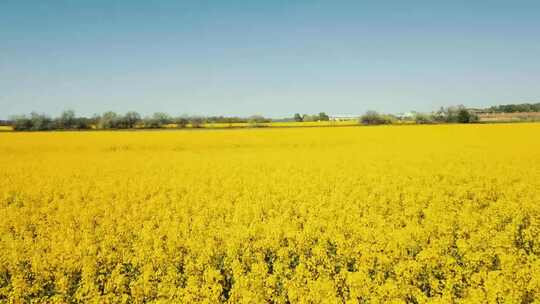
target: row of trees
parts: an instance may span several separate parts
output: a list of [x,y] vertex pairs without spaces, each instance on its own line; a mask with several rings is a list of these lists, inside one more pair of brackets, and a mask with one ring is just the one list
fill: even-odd
[[330,117],[324,112],[320,112],[319,114],[312,114],[314,115],[305,114],[295,113],[293,119],[297,122],[301,122],[320,121],[329,121]]
[[540,103],[533,103],[535,104],[528,103],[524,103],[522,104],[513,104],[503,105],[493,106],[486,110],[489,112],[496,113],[506,113],[527,112],[540,112]]
[[102,115],[95,115],[90,118],[76,116],[75,111],[69,110],[63,112],[59,117],[53,118],[45,114],[33,112],[28,115],[23,115],[15,116],[10,119],[10,123],[16,131],[22,131],[64,130],[81,130],[94,128],[101,129],[120,129],[143,128],[151,129],[154,128],[161,128],[167,125],[173,125],[178,128],[184,128],[189,125],[193,128],[198,128],[207,123],[249,123],[257,126],[261,123],[270,122],[270,119],[257,115],[246,118],[236,117],[212,116],[208,117],[196,116],[184,116],[174,117],[162,112],[157,112],[149,116],[143,117],[137,112],[131,111],[124,114],[119,114],[111,111],[103,113]]
[[396,120],[397,122],[397,117],[387,114],[381,114],[375,111],[368,111],[363,115],[361,116],[359,122],[363,124],[370,125],[393,124]]
[[454,106],[445,108],[441,107],[438,111],[430,113],[414,113],[414,115],[408,118],[402,118],[388,114],[381,114],[374,111],[369,111],[360,117],[360,123],[370,125],[391,124],[400,121],[412,120],[418,124],[447,123],[474,123],[479,121],[478,115],[461,105],[459,106]]
[[33,112],[29,115],[22,115],[11,117],[10,121],[15,131],[16,130],[35,130],[33,131],[44,130],[69,129],[89,129],[92,123],[92,119],[76,116],[74,111],[68,110],[70,111],[64,111],[58,118],[52,118],[44,114]]
[[415,113],[414,119],[416,123],[424,124],[431,123],[474,123],[479,121],[478,115],[472,111],[467,109],[464,105],[460,105],[458,106],[453,106],[445,108],[441,107],[438,111],[431,113],[427,114],[423,113]]
[[[143,117],[137,112],[131,111],[124,114],[120,114],[113,112],[106,112],[101,115],[95,115],[90,118],[76,116],[74,111],[69,110],[64,112],[58,117],[52,118],[44,114],[33,112],[27,115],[14,116],[8,121],[15,130],[77,130],[94,128],[101,129],[159,128],[168,125],[174,125],[178,128],[184,128],[188,126],[198,128],[207,123],[248,123],[252,126],[263,126],[260,124],[270,122],[270,119],[257,115],[245,118],[241,117],[210,116],[206,117],[198,116],[184,116],[174,117],[162,112],[157,112],[149,116]],[[359,123],[369,125],[390,124],[400,121],[413,121],[419,124],[444,123],[473,123],[479,120],[477,114],[460,104],[460,106],[442,107],[437,111],[430,113],[415,113],[411,116],[403,117],[387,114],[381,114],[370,110],[360,117]],[[532,104],[523,104],[494,106],[484,111],[509,113],[522,112],[540,112],[540,103]],[[295,113],[292,120],[299,122],[322,121],[327,121],[331,118],[324,112],[314,115]]]

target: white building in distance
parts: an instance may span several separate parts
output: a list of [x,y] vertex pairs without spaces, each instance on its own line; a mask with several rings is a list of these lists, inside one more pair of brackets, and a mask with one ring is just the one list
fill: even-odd
[[343,121],[358,120],[361,115],[330,115],[330,121]]

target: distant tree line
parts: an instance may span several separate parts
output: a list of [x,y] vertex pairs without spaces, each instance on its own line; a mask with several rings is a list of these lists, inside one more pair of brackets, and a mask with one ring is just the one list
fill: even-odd
[[495,113],[506,113],[527,112],[540,112],[540,103],[525,103],[521,104],[512,104],[493,106],[487,109],[488,112]]
[[413,115],[405,117],[388,114],[381,114],[375,111],[368,111],[360,117],[359,122],[366,125],[373,125],[392,124],[397,122],[410,121],[420,124],[451,123],[474,123],[479,121],[478,115],[477,115],[472,111],[461,105],[460,106],[442,107],[437,111],[430,113],[422,113],[414,112]]
[[479,117],[476,113],[462,105],[458,105],[460,106],[442,107],[437,111],[428,114],[422,113],[415,113],[414,119],[416,123],[420,124],[435,123],[475,123],[479,121]]
[[174,117],[162,112],[157,112],[151,115],[143,117],[137,112],[131,111],[124,114],[120,114],[110,111],[99,115],[97,114],[89,118],[76,115],[73,110],[66,110],[58,117],[53,118],[45,114],[33,112],[28,115],[19,115],[11,117],[6,123],[12,126],[15,131],[21,131],[71,130],[100,129],[125,129],[140,128],[149,129],[162,128],[167,125],[178,128],[185,128],[189,126],[193,128],[199,128],[208,123],[248,123],[254,126],[259,126],[260,123],[270,122],[271,120],[262,116],[256,115],[245,118],[239,117],[209,116],[210,117],[196,116],[182,116]]
[[305,114],[295,113],[293,119],[297,122],[301,122],[320,121],[329,121],[330,117],[324,112],[320,112],[319,114],[312,114],[314,115]]
[[[89,117],[77,116],[73,110],[63,111],[60,116],[53,118],[45,114],[33,112],[28,115],[20,115],[11,117],[6,121],[0,121],[0,125],[11,125],[16,131],[70,130],[99,129],[127,129],[138,128],[153,129],[167,126],[179,128],[201,128],[204,124],[223,123],[229,124],[238,123],[247,123],[252,127],[260,127],[273,120],[257,115],[248,117],[202,116],[179,116],[175,117],[163,112],[157,112],[151,115],[143,117],[137,112],[131,111],[120,114],[111,111]],[[422,113],[414,112],[406,117],[397,115],[383,114],[373,111],[368,111],[358,119],[360,124],[373,125],[390,124],[409,121],[419,124],[448,123],[474,123],[479,121],[477,113],[505,113],[528,112],[540,112],[540,103],[524,103],[520,104],[499,105],[480,110],[474,110],[468,109],[462,105],[447,107],[442,107],[437,111],[429,113]],[[330,117],[324,111],[317,114],[305,114],[295,113],[293,117],[276,120],[281,121],[312,122],[319,121],[329,121]]]
[[375,111],[370,110],[360,117],[359,122],[362,124],[370,125],[374,125],[391,124],[397,121],[397,119],[395,116],[387,114],[381,114]]
[[85,129],[89,129],[92,123],[92,119],[76,116],[74,111],[69,110],[63,112],[58,118],[52,118],[45,114],[33,112],[28,115],[20,115],[11,117],[10,120],[14,130],[24,130],[37,131],[46,130],[69,129],[78,130]]

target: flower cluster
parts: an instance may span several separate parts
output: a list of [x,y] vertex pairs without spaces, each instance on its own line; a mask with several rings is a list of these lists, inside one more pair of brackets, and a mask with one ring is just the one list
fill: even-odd
[[219,303],[530,303],[540,298],[540,156],[540,124],[458,125],[185,131],[0,133],[0,303],[137,303],[146,302]]

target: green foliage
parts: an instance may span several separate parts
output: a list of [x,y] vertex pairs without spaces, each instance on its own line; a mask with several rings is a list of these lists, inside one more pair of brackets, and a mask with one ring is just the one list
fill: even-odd
[[164,125],[167,124],[172,123],[172,119],[171,118],[168,114],[161,112],[157,112],[152,115],[153,116],[147,117],[143,120],[143,124],[145,128],[160,128]]
[[77,116],[73,110],[68,110],[61,113],[59,117],[53,119],[46,115],[33,112],[29,115],[22,115],[12,116],[5,124],[11,125],[15,131],[63,130],[84,129],[89,129],[93,127],[100,129],[121,129],[144,128],[161,128],[168,124],[176,124],[177,128],[184,128],[190,125],[195,128],[202,127],[204,123],[255,123],[270,122],[271,120],[260,115],[254,116],[248,118],[236,117],[212,116],[208,117],[196,116],[189,117],[189,116],[172,117],[166,113],[160,112],[155,113],[142,119],[140,114],[134,111],[130,111],[122,115],[112,111],[108,111],[100,115],[96,114],[90,118]]
[[115,112],[109,111],[110,112],[105,112],[100,118],[98,127],[104,129],[114,129],[118,127],[118,116]]
[[70,129],[74,128],[76,119],[75,112],[72,110],[67,110],[63,112],[62,112],[61,116],[57,119],[57,124],[58,128],[63,129]]
[[120,115],[113,112],[108,112],[104,113],[101,117],[97,118],[98,124],[97,123],[98,128],[105,129],[121,129],[132,128],[136,126],[141,120],[140,115],[136,112],[131,111],[126,113],[125,115]]
[[309,122],[318,121],[318,115],[315,115],[303,114],[302,119],[303,122]]
[[367,125],[373,125],[392,124],[395,120],[395,118],[389,115],[383,114],[379,114],[378,112],[374,111],[367,111],[365,114],[360,117],[360,123]]
[[76,117],[73,111],[64,111],[60,117],[53,119],[46,115],[34,112],[30,113],[29,117],[25,115],[15,116],[11,118],[11,123],[15,131],[43,131],[63,129],[85,129],[89,128],[89,123],[87,118],[80,117]]
[[448,108],[441,107],[439,111],[438,111],[432,115],[434,121],[442,123],[473,123],[478,121],[478,116],[466,108],[462,105],[457,106],[446,107]]
[[329,121],[330,119],[330,117],[324,112],[320,112],[318,116],[319,116],[319,120],[322,121]]
[[464,108],[461,109],[460,108],[457,114],[457,119],[459,123],[470,123],[477,122],[478,120],[478,116],[472,113],[468,110]]
[[44,114],[40,114],[38,113],[32,112],[30,116],[30,120],[32,125],[30,130],[35,131],[47,130],[51,130],[55,128],[54,123],[52,119]]
[[320,112],[319,114],[312,114],[314,115],[307,114],[303,114],[295,113],[293,119],[297,122],[306,122],[325,121],[329,121],[330,117],[324,112]]
[[18,116],[14,116],[9,119],[12,121],[12,125],[13,129],[17,131],[21,131],[30,130],[32,126],[31,120],[29,119],[24,115],[20,115]]
[[201,128],[205,121],[204,122],[204,118],[200,117],[192,117],[189,121],[190,124],[192,128]]
[[533,103],[535,104],[528,103],[524,103],[522,104],[512,104],[493,106],[488,109],[490,112],[501,113],[506,113],[527,112],[540,112],[540,103]]
[[249,126],[254,127],[261,127],[265,126],[262,124],[269,122],[270,122],[270,120],[263,117],[264,116],[258,115],[254,115],[248,118],[248,120]]
[[184,116],[180,117],[174,118],[173,122],[176,124],[177,128],[186,128],[189,123],[189,118],[187,117],[182,117]]
[[[157,112],[142,119],[140,113],[129,111],[123,115],[110,111],[99,115],[95,115],[91,118],[77,116],[73,110],[65,110],[58,118],[52,118],[46,115],[33,112],[28,115],[20,115],[11,117],[8,122],[15,131],[75,130],[95,128],[102,129],[160,128],[170,124],[176,124],[177,128],[184,128],[189,125],[194,128],[202,127],[206,123],[248,123],[249,126],[255,127],[272,120],[259,115],[250,117],[198,116],[188,116],[174,117],[162,112]],[[478,122],[479,118],[475,113],[462,105],[442,107],[437,111],[429,114],[417,113],[413,117],[405,118],[400,118],[400,122],[413,119],[416,124],[443,123],[471,123]],[[481,112],[509,113],[524,112],[540,112],[540,103],[525,103],[494,106]],[[360,118],[360,123],[367,125],[391,124],[398,120],[392,115],[378,113],[374,111],[369,111]],[[292,119],[297,122],[306,122],[329,121],[330,117],[324,111],[314,115],[295,113]],[[290,117],[282,121],[291,121]]]
[[416,113],[414,117],[414,119],[415,123],[420,124],[427,124],[434,123],[435,120],[433,116],[428,114],[422,113]]
[[141,122],[141,117],[139,113],[133,111],[129,111],[131,112],[127,112],[124,116],[123,119],[127,128],[134,128],[137,124]]

